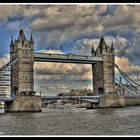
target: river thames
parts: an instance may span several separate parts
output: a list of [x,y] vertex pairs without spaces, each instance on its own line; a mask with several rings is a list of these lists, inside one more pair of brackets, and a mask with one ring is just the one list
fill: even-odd
[[79,135],[77,136],[84,135],[92,136],[103,135],[117,135],[115,136],[124,135],[139,135],[140,133],[140,107],[126,107],[122,108],[115,108],[101,109],[87,110],[83,108],[69,109],[57,109],[49,110],[44,112],[36,113],[1,113],[0,116],[0,134],[3,135],[44,135],[48,136],[53,135],[73,135],[71,136]]

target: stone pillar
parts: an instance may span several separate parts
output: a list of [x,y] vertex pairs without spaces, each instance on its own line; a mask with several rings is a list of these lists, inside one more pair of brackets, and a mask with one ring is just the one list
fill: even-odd
[[101,62],[99,63],[93,64],[92,66],[93,80],[93,95],[98,95],[99,92],[102,93],[100,92],[104,93],[104,88],[103,73],[103,63]]
[[100,96],[100,102],[99,107],[103,108],[118,107],[124,107],[125,105],[125,100],[123,96],[119,96],[115,95],[114,96],[112,95],[103,95],[105,96]]
[[42,110],[42,101],[40,97],[30,96],[21,96],[14,98],[15,99],[11,102],[7,102],[6,105],[7,103],[6,107],[7,105],[6,109],[6,112],[41,112]]
[[33,92],[34,90],[34,43],[32,35],[31,36],[30,40],[27,40],[27,39],[24,33],[23,29],[20,29],[18,39],[15,39],[14,43],[12,38],[12,40],[10,46],[10,60],[13,61],[16,59],[17,59],[17,63],[16,64],[12,66],[11,71],[11,96],[14,97],[20,96],[21,92]]
[[114,93],[115,91],[115,66],[114,68],[115,60],[115,49],[112,43],[111,47],[107,45],[104,39],[105,38],[101,38],[101,39],[97,48],[95,52],[92,48],[91,54],[94,58],[94,56],[102,57],[103,61],[103,63],[101,63],[97,62],[96,64],[92,65],[93,77],[93,91],[94,95],[103,94],[103,93],[106,94]]

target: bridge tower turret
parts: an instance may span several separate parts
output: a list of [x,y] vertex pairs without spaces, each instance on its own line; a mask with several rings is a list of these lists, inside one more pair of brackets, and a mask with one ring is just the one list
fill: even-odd
[[91,56],[95,56],[95,52],[93,44],[92,43],[91,55]]
[[112,43],[111,47],[107,45],[104,38],[102,37],[100,40],[99,44],[95,52],[96,54],[96,56],[102,57],[103,61],[103,63],[100,62],[92,65],[93,77],[93,92],[95,95],[100,94],[106,93],[104,94],[114,93],[115,87],[115,70],[114,66],[115,62],[115,51],[113,43]]
[[13,43],[13,39],[11,40],[10,49],[10,60],[12,61],[16,59],[17,59],[17,63],[16,64],[12,66],[11,71],[11,95],[12,97],[16,97],[21,95],[21,92],[30,92],[34,91],[34,43],[33,38],[31,33],[31,36],[30,41],[28,41],[24,33],[24,31],[22,27],[19,31],[19,35],[17,40],[16,38]]

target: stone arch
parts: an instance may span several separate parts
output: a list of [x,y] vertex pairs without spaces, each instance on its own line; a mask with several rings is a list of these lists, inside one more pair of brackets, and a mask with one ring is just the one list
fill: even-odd
[[104,88],[103,87],[99,87],[98,90],[98,94],[104,94]]

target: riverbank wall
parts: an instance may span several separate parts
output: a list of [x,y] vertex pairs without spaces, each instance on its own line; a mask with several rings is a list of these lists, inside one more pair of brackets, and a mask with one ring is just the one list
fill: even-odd
[[140,97],[124,97],[125,101],[125,106],[136,106],[140,105]]

